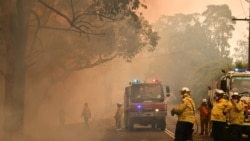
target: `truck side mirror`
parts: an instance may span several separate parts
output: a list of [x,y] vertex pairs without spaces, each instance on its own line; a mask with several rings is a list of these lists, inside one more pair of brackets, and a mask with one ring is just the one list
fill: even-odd
[[222,89],[225,93],[227,90],[227,81],[225,80],[221,80],[221,86],[220,84],[221,91]]
[[169,86],[166,86],[166,96],[169,97],[170,95],[170,90]]

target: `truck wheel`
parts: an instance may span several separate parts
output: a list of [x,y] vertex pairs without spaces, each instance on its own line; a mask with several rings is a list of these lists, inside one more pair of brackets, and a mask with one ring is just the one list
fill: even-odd
[[154,123],[152,123],[151,126],[154,130],[156,128],[156,124]]
[[129,130],[133,130],[134,128],[134,124],[130,119],[129,121]]
[[160,130],[163,131],[165,130],[166,126],[167,125],[161,125]]
[[126,119],[124,120],[125,128],[126,129],[130,128],[129,127],[128,120]]
[[161,131],[164,131],[166,127],[166,123],[165,120],[161,120],[158,124],[158,126],[157,124],[158,128],[160,128]]

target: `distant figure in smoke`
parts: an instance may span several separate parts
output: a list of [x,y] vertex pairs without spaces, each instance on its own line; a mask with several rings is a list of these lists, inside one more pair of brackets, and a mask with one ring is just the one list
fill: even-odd
[[64,126],[65,124],[65,113],[64,109],[61,109],[59,112],[59,118],[60,126]]
[[91,112],[87,102],[84,104],[84,106],[81,114],[81,118],[84,119],[85,126],[88,128],[89,126],[88,121],[91,117]]
[[121,130],[121,123],[123,111],[122,106],[122,104],[117,103],[117,108],[116,112],[114,116],[116,123],[116,128],[119,130]]

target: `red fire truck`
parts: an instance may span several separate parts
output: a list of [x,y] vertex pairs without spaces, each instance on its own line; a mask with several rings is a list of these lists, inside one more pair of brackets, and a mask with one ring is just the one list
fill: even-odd
[[152,128],[160,128],[161,130],[165,130],[166,126],[167,105],[166,104],[165,98],[170,95],[170,91],[169,86],[165,86],[165,90],[163,84],[156,80],[152,82],[148,83],[142,83],[138,80],[136,80],[132,82],[125,88],[124,101],[124,118],[125,128],[130,130],[133,129],[135,124],[141,125],[142,126],[146,126],[151,125]]

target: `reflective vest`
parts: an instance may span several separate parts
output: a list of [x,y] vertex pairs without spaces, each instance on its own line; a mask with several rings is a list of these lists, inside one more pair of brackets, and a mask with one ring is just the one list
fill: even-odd
[[193,100],[189,94],[184,94],[182,100],[181,104],[179,105],[177,106],[179,107],[174,108],[174,110],[178,117],[178,121],[181,121],[193,123],[195,122],[195,105]]
[[237,104],[236,102],[235,105],[231,102],[229,102],[230,109],[229,122],[231,124],[236,124],[241,125],[244,121],[244,106],[242,102],[240,100]]
[[211,120],[213,121],[217,121],[226,122],[226,115],[224,113],[228,112],[230,107],[229,106],[229,102],[223,98],[221,98],[221,99],[215,102],[211,111]]

